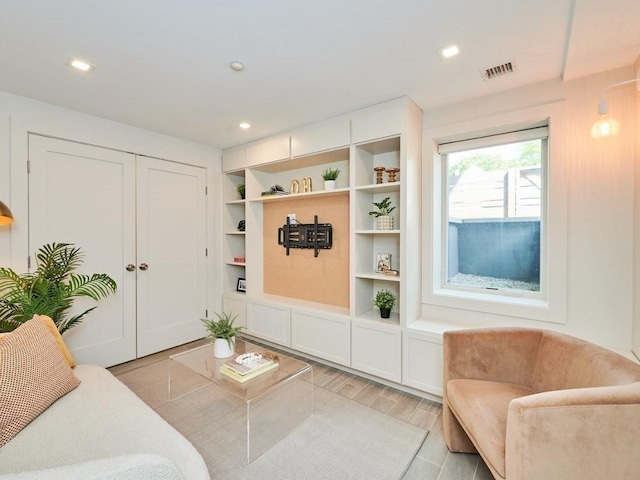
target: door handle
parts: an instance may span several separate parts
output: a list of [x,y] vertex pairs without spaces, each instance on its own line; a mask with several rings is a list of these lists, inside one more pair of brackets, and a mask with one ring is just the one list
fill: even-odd
[[148,270],[149,267],[148,266],[146,263],[142,263],[139,265],[139,269],[144,271]]
[[126,270],[130,272],[133,271],[135,271],[135,267],[136,268],[134,264],[129,264],[126,266]]

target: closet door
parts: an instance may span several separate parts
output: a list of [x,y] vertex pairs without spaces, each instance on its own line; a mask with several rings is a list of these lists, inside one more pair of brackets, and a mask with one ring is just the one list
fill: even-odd
[[[79,273],[106,273],[116,281],[118,288],[117,293],[99,302],[98,308],[86,316],[82,323],[64,334],[64,338],[78,363],[90,363],[106,366],[117,364],[136,358],[136,303],[135,292],[136,272],[126,271],[127,264],[136,264],[135,247],[135,158],[131,154],[34,135],[29,135],[29,250],[31,254],[31,271],[35,269],[35,254],[42,245],[54,242],[72,243],[81,248],[85,256]],[[96,303],[88,299],[76,299],[73,311],[88,308]]]
[[206,234],[205,199],[206,169],[142,156],[137,156],[138,179],[137,186],[138,269],[137,274],[137,348],[139,357],[203,337],[205,333],[200,319],[206,316]]

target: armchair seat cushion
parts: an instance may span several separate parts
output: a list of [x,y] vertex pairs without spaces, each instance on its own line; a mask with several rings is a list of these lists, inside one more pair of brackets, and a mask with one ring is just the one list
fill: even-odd
[[[525,386],[509,383],[469,379],[453,379],[448,382],[447,387],[450,409],[462,424],[466,433],[479,448],[479,452],[483,457],[501,476],[505,478],[505,454],[504,441],[506,434],[508,408],[511,400],[533,394],[533,390]],[[477,442],[479,438],[483,438],[483,442]],[[489,448],[483,448],[486,444]]]

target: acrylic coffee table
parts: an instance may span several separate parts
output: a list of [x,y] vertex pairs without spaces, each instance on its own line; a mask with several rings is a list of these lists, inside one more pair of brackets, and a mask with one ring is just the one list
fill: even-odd
[[[214,358],[212,343],[169,356],[169,401],[173,401],[207,387],[212,384],[228,392],[242,410],[241,421],[233,427],[238,429],[238,435],[246,435],[246,462],[250,463],[272,446],[287,435],[313,413],[313,371],[311,365],[278,352],[279,366],[244,383],[240,383],[222,374],[219,369],[224,362],[235,357],[223,359]],[[265,352],[269,349],[237,338],[234,356],[248,352]]]

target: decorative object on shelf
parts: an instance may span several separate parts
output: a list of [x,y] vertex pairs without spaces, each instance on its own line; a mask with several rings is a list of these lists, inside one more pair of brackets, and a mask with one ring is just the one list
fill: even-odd
[[318,224],[318,215],[314,215],[314,224],[306,224],[298,223],[292,224],[289,216],[287,216],[286,224],[278,229],[278,244],[283,245],[286,250],[286,255],[289,255],[290,248],[297,248],[314,249],[314,257],[317,257],[320,249],[331,249],[332,245],[332,224]]
[[383,274],[389,276],[399,276],[399,271],[397,270],[390,269],[384,271]]
[[389,214],[396,208],[391,206],[391,202],[390,197],[385,197],[382,201],[378,202],[372,202],[373,205],[377,207],[378,210],[369,212],[369,215],[376,217],[376,224],[378,230],[393,230],[394,225],[393,224],[393,217]]
[[389,183],[396,182],[396,175],[400,170],[401,169],[393,167],[395,168],[388,168],[386,169],[386,173],[389,175],[388,180]]
[[374,167],[374,169],[376,176],[376,184],[382,184],[383,182],[383,173],[385,172],[386,168],[384,167]]
[[224,313],[221,315],[216,312],[214,312],[218,320],[210,319],[203,319],[201,320],[207,332],[207,337],[211,339],[213,343],[213,352],[215,358],[226,358],[232,356],[234,352],[236,335],[241,332],[244,327],[239,326],[235,328],[234,322],[237,317],[230,314]]
[[312,181],[311,177],[307,177],[302,179],[301,187],[303,193],[308,193],[312,192]]
[[290,193],[292,194],[296,194],[300,192],[300,185],[298,181],[294,179],[294,180],[291,181],[290,186]]
[[391,270],[391,253],[377,253],[375,271],[378,273],[383,273],[386,271]]
[[236,291],[242,292],[246,292],[246,279],[244,278],[238,278],[236,287]]
[[242,200],[246,199],[245,198],[245,185],[244,183],[242,184],[237,185],[237,191],[240,195]]
[[236,263],[240,263],[245,264],[246,262],[246,257],[234,257],[233,260]]
[[288,195],[289,193],[290,192],[286,192],[282,186],[276,184],[271,187],[269,191],[262,191],[261,196],[282,195]]
[[37,267],[33,273],[19,275],[9,268],[0,268],[0,332],[9,332],[31,319],[36,314],[45,315],[51,317],[61,334],[81,323],[85,316],[98,307],[94,306],[80,313],[75,310],[70,318],[65,318],[72,308],[76,297],[88,297],[96,301],[103,299],[117,291],[116,282],[104,272],[91,275],[72,273],[83,264],[83,255],[80,248],[68,243],[53,243],[42,246],[36,254]]
[[333,169],[329,168],[328,170],[323,170],[322,175],[324,182],[324,190],[335,190],[336,186],[336,181],[340,173],[340,169]]
[[382,289],[377,292],[375,297],[373,301],[374,305],[378,307],[380,311],[381,318],[389,318],[391,310],[395,304],[397,298],[390,290]]
[[241,232],[244,232],[246,227],[246,223],[244,219],[242,220],[240,220],[237,227],[237,230]]

